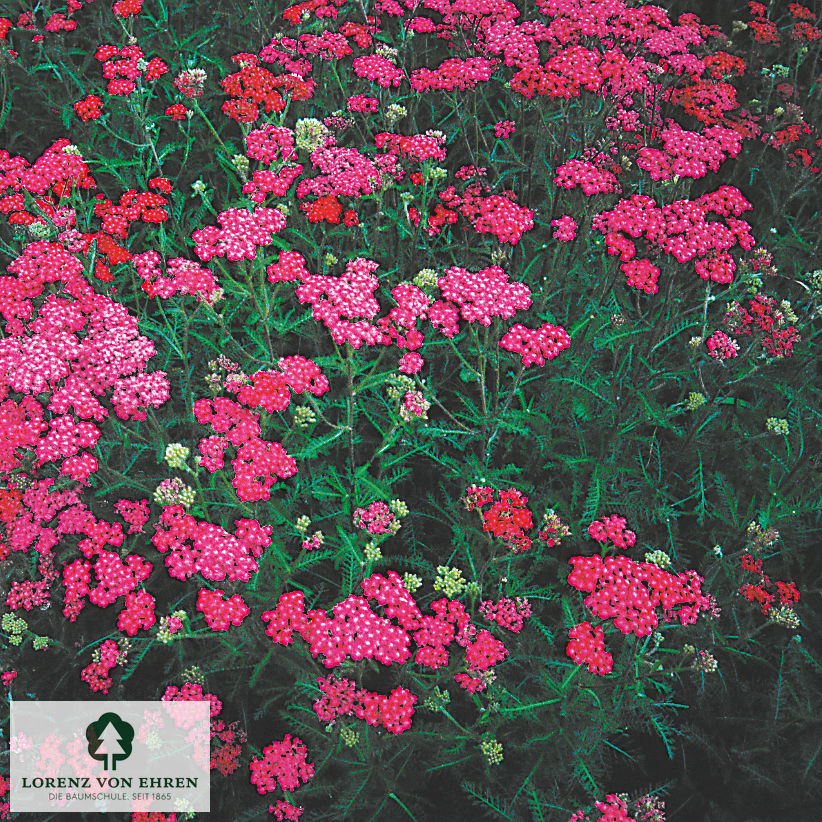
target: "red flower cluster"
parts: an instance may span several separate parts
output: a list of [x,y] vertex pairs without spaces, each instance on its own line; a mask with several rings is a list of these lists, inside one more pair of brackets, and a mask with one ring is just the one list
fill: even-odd
[[746,583],[741,586],[738,591],[748,602],[757,602],[762,609],[763,613],[767,615],[772,608],[774,600],[779,596],[779,605],[789,605],[800,600],[800,594],[794,582],[775,581],[777,594],[769,592],[772,584],[769,576],[762,571],[762,559],[754,560],[750,554],[744,554],[741,559],[740,564],[743,570],[759,576],[761,580],[756,584]]
[[168,200],[159,193],[171,194],[172,186],[169,180],[163,177],[149,179],[148,187],[153,190],[140,192],[130,190],[121,195],[119,204],[115,205],[99,193],[94,208],[94,215],[102,218],[102,228],[105,233],[126,240],[131,223],[139,219],[144,223],[159,224],[169,219]]
[[[501,539],[516,552],[527,551],[531,546],[531,539],[524,533],[533,526],[532,512],[526,507],[528,498],[512,487],[499,493],[497,501],[493,503],[495,490],[489,487],[470,485],[466,490],[462,500],[468,510],[480,509],[483,517],[483,531]],[[481,510],[487,505],[493,502],[488,510]]]
[[102,114],[102,108],[103,102],[101,98],[95,95],[88,95],[84,98],[74,103],[73,107],[78,116],[84,121],[95,120],[99,118]]
[[239,728],[237,721],[227,725],[222,720],[216,719],[211,722],[210,769],[219,771],[222,775],[227,776],[233,773],[239,766],[239,759],[243,745],[248,740],[245,732]]
[[[146,81],[153,81],[169,71],[167,64],[159,58],[153,58],[147,62],[141,48],[135,45],[129,45],[121,48],[113,45],[100,45],[95,54],[97,60],[103,63],[103,75],[108,81],[107,91],[109,95],[126,96],[136,89],[136,81],[143,76]],[[141,0],[136,3],[138,13]],[[134,0],[124,0],[129,3]]]
[[319,719],[327,723],[332,723],[340,716],[354,715],[366,721],[369,725],[382,727],[394,734],[399,734],[410,728],[416,697],[405,688],[397,687],[387,696],[357,688],[353,681],[330,676],[325,679],[321,678],[316,679],[323,696],[314,703],[313,707]]
[[286,81],[283,76],[276,77],[266,69],[256,64],[256,57],[252,64],[243,65],[239,71],[222,79],[221,86],[230,99],[223,104],[222,110],[229,117],[243,123],[253,123],[260,115],[260,106],[268,114],[281,111],[285,106],[285,100],[278,90]]
[[784,311],[774,298],[759,294],[748,300],[747,307],[736,301],[731,303],[722,324],[732,333],[749,335],[756,334],[761,336],[761,345],[766,354],[771,357],[787,357],[791,355],[793,346],[802,339],[794,326],[788,325]]

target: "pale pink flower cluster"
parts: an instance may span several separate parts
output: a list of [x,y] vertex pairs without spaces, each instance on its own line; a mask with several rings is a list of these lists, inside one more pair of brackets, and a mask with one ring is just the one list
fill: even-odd
[[356,75],[370,80],[385,88],[399,87],[405,77],[405,73],[386,58],[375,54],[359,56],[353,60],[352,66]]
[[258,208],[253,212],[246,209],[231,208],[218,215],[219,228],[211,226],[196,230],[192,234],[192,238],[196,244],[195,253],[205,262],[215,257],[224,257],[231,261],[237,261],[243,258],[254,259],[258,247],[268,245],[272,242],[274,234],[282,230],[286,224],[286,218],[280,210],[269,208]]
[[453,58],[447,59],[435,69],[421,68],[411,72],[410,83],[413,90],[419,93],[435,90],[450,91],[457,89],[465,91],[489,80],[498,62],[481,57],[472,57],[467,59]]
[[297,197],[302,198],[309,195],[323,196],[332,195],[341,195],[356,198],[374,193],[380,189],[381,183],[380,172],[376,165],[356,149],[339,147],[332,144],[326,144],[310,154],[312,165],[321,173],[314,177],[302,179],[297,188]]
[[730,337],[724,332],[717,330],[705,341],[709,356],[721,362],[738,356],[739,346],[738,342]]
[[572,159],[559,166],[556,170],[554,181],[556,185],[568,189],[572,189],[579,185],[586,197],[602,193],[611,193],[619,190],[619,185],[615,176],[609,171],[598,168],[594,163],[584,160]]
[[527,285],[517,282],[509,282],[508,275],[503,269],[497,266],[492,266],[473,273],[459,266],[453,266],[437,281],[443,298],[457,305],[462,318],[470,323],[475,321],[485,326],[489,326],[493,317],[499,317],[505,319],[512,317],[517,311],[529,308],[531,304],[531,291]]

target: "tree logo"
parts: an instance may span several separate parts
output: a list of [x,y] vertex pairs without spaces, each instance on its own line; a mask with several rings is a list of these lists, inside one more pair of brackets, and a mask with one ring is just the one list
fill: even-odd
[[116,713],[108,712],[101,715],[98,720],[89,724],[86,729],[86,735],[88,742],[88,752],[91,758],[102,762],[105,770],[116,770],[116,763],[128,758],[132,752],[132,742],[134,738],[134,729],[132,725],[125,721]]

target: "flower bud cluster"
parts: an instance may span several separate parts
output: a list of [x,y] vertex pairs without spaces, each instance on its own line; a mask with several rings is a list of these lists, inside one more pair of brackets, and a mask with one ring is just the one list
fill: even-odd
[[161,481],[155,490],[153,497],[156,503],[162,506],[180,505],[184,508],[189,508],[196,501],[196,493],[195,489],[185,484],[180,478],[175,477]]
[[165,462],[170,468],[180,470],[189,470],[185,464],[191,450],[179,443],[171,443],[166,448],[164,458]]
[[479,746],[480,750],[486,758],[489,765],[499,765],[503,760],[503,746],[494,737],[488,736],[481,741]]
[[452,599],[460,595],[465,588],[466,582],[460,569],[443,566],[437,566],[437,576],[434,582],[434,590],[443,591],[448,598]]

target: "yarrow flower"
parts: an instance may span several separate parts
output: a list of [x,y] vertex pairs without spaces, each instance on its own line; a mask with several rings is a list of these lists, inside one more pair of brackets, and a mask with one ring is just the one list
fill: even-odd
[[553,234],[554,238],[562,242],[569,242],[575,239],[578,227],[577,221],[568,215],[563,216],[551,221],[551,225],[554,229]]
[[314,765],[307,760],[307,749],[299,738],[286,734],[282,742],[274,742],[263,748],[263,759],[253,759],[250,764],[251,774],[251,783],[261,795],[275,790],[277,786],[284,791],[294,791],[299,785],[308,781],[314,774]]

